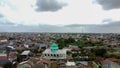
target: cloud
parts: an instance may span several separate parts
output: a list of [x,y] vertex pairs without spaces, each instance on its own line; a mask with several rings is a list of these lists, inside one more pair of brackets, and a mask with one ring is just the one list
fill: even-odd
[[108,22],[110,23],[105,26],[114,27],[120,27],[120,21],[111,21],[113,22]]
[[[74,33],[79,32],[80,32],[82,31],[78,28],[74,28],[74,31],[73,28],[61,26],[51,25],[42,25],[36,26],[32,25],[34,26],[20,25],[15,25],[17,26],[11,25],[7,26],[6,24],[8,23],[5,24],[4,22],[4,25],[0,25],[0,26],[2,29],[1,28],[0,32],[45,32],[58,33],[63,33],[76,32]],[[7,28],[6,29],[6,27],[7,27]],[[9,30],[8,31],[8,29],[9,29]]]
[[92,26],[96,26],[98,24],[69,24],[71,25],[66,25],[63,27],[81,27]]
[[0,13],[0,18],[3,17],[5,17],[1,14]]
[[61,9],[65,6],[67,5],[64,3],[60,3],[56,0],[37,0],[36,4],[37,8],[36,11],[57,11]]
[[0,18],[4,16],[0,15]]
[[81,27],[83,25],[79,24],[73,24],[69,25],[65,25],[65,27]]
[[14,26],[15,24],[14,23],[6,22],[0,22],[0,26]]
[[109,19],[104,20],[104,21],[109,23],[106,24],[97,25],[93,24],[87,25],[82,24],[84,25],[76,24],[74,24],[63,26],[68,28],[71,29],[71,32],[76,32],[74,31],[78,32],[89,33],[120,33],[120,29],[119,31],[120,27],[120,21],[112,21]]
[[112,19],[105,19],[101,22],[106,23],[107,21],[107,23],[112,21]]
[[0,26],[1,26],[5,25],[3,26],[15,25],[15,23],[11,23],[9,20],[8,21],[4,15],[0,14]]
[[9,23],[0,23],[1,24],[3,25],[0,25],[1,29],[0,32],[49,32],[53,33],[51,32],[56,33],[82,33],[80,32],[85,33],[120,33],[120,29],[119,31],[120,27],[119,28],[120,24],[120,21],[114,21],[112,22],[107,23],[109,24],[99,25],[93,25],[95,24],[90,25],[86,25],[74,24],[63,26],[49,25],[41,25],[37,26],[31,25],[27,26],[29,25],[24,25],[20,24],[15,26],[14,24],[7,22]]
[[96,0],[98,4],[102,5],[103,9],[105,10],[118,9],[120,8],[120,0]]
[[6,19],[6,17],[2,15],[0,15],[0,28],[3,28],[1,26],[7,27],[8,26],[13,26],[17,24],[13,23]]

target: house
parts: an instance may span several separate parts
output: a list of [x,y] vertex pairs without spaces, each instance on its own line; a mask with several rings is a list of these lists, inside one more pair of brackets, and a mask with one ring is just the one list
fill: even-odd
[[0,60],[4,60],[8,59],[7,55],[6,50],[0,50]]
[[4,40],[0,40],[1,43],[5,43],[9,40],[6,39],[2,39]]
[[102,68],[120,68],[120,65],[118,63],[120,60],[118,60],[113,58],[109,58],[102,61]]
[[76,61],[76,66],[79,68],[93,68],[92,63],[89,61]]
[[26,50],[22,52],[21,55],[23,59],[23,60],[27,60],[34,55],[33,54],[30,50]]
[[32,58],[26,61],[24,61],[18,64],[17,67],[18,68],[56,68],[56,63],[49,60],[37,58]]
[[75,62],[71,61],[67,61],[66,66],[66,68],[77,68]]
[[12,62],[17,60],[17,56],[16,52],[10,52],[8,55],[8,59]]
[[80,50],[78,46],[70,45],[69,44],[69,48],[73,51],[79,51]]

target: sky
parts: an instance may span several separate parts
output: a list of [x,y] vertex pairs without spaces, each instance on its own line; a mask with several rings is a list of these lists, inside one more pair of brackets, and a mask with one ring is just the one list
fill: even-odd
[[[16,31],[21,32],[84,32],[115,32],[119,33],[120,31],[119,29],[118,31],[120,24],[119,25],[120,21],[120,0],[0,0],[0,24],[1,32],[12,32]],[[5,28],[6,27],[8,28]]]

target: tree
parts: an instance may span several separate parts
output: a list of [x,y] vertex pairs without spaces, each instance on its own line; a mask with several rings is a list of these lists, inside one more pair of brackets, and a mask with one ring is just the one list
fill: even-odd
[[62,38],[58,39],[57,38],[56,42],[61,50],[63,48],[66,46],[64,42],[64,39]]
[[9,60],[9,62],[5,62],[7,63],[2,66],[5,68],[12,68],[12,64]]
[[67,39],[68,43],[68,44],[75,43],[75,39],[71,37],[70,37]]
[[77,42],[76,40],[76,45],[78,45],[80,49],[81,48],[85,46],[86,46],[86,41],[80,38],[80,40],[79,38]]
[[104,43],[100,41],[101,42],[96,42],[92,44],[95,46],[103,46],[104,44]]
[[100,57],[104,57],[107,52],[107,50],[102,48],[98,49],[100,48],[94,48],[96,49],[92,49],[92,51],[95,55]]
[[75,43],[75,39],[71,37],[70,37],[67,39],[61,38],[56,40],[56,42],[59,46],[60,50],[61,49],[65,47],[68,47],[68,45],[73,44]]

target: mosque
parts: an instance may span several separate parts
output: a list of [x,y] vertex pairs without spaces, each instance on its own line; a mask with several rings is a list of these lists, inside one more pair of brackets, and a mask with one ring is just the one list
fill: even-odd
[[67,50],[65,49],[59,49],[58,45],[56,43],[52,43],[54,44],[51,44],[49,49],[46,49],[43,53],[43,58],[53,60],[51,59],[55,60],[62,59],[66,59],[67,55]]

